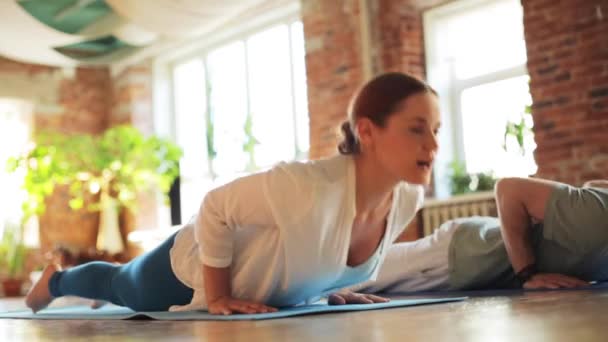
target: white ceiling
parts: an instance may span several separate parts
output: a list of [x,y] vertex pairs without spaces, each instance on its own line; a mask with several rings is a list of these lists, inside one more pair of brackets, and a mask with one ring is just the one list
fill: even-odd
[[[0,23],[0,55],[23,62],[60,66],[73,66],[85,64],[121,64],[137,62],[138,59],[163,52],[169,47],[173,49],[190,42],[206,39],[220,31],[253,19],[270,11],[287,6],[299,5],[299,0],[105,0],[114,12],[75,34],[64,33],[47,26],[30,15],[15,0],[0,0],[0,12],[2,16]],[[101,57],[84,61],[70,58],[56,51],[54,47],[77,43],[87,39],[108,35],[109,33],[134,47]]]

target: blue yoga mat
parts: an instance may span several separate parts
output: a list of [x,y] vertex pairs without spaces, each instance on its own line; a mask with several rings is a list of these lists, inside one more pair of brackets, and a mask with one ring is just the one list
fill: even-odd
[[371,310],[422,305],[459,301],[466,299],[466,297],[454,298],[396,299],[386,303],[339,305],[331,306],[323,303],[282,309],[278,312],[258,314],[238,314],[225,316],[217,315],[212,315],[205,311],[171,312],[135,312],[127,308],[114,306],[107,306],[94,310],[86,306],[80,306],[45,309],[34,315],[31,311],[17,311],[0,313],[0,318],[58,320],[119,320],[140,318],[162,320],[191,320],[226,321],[249,320],[264,320],[315,314]]
[[[409,292],[397,292],[391,291],[389,296],[397,296],[401,297],[408,296],[423,296],[429,298],[438,297],[436,298],[457,297],[479,297],[502,296],[507,296],[520,295],[528,293],[543,292],[560,292],[583,291],[597,291],[608,290],[608,282],[602,281],[584,287],[570,288],[548,289],[487,289],[458,291],[431,291]],[[381,296],[388,296],[387,294],[377,293]]]

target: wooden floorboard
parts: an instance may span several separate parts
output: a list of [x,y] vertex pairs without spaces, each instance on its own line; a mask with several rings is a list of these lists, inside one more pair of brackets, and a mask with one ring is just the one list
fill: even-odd
[[[168,340],[227,341],[434,341],[585,341],[608,341],[608,290],[597,291],[553,292],[531,293],[516,296],[472,298],[463,302],[435,305],[361,312],[317,315],[263,321],[217,322],[177,322],[144,320],[128,321],[84,321],[0,320],[0,341],[74,341],[78,340],[95,341],[164,341]],[[0,311],[23,308],[21,300],[0,299]]]

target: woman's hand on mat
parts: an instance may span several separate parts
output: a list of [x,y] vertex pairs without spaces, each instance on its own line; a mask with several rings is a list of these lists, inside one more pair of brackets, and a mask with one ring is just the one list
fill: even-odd
[[221,297],[212,302],[208,303],[208,310],[210,314],[223,315],[229,315],[235,313],[254,314],[259,313],[263,313],[276,312],[277,309],[260,303],[232,298],[233,297]]
[[526,289],[549,289],[568,288],[572,288],[585,286],[589,286],[589,283],[580,279],[574,277],[568,276],[562,274],[550,273],[538,273],[531,277],[523,286]]
[[331,305],[357,304],[365,304],[380,303],[389,302],[389,299],[374,295],[370,294],[362,294],[344,290],[339,292],[332,294],[328,297],[328,304]]

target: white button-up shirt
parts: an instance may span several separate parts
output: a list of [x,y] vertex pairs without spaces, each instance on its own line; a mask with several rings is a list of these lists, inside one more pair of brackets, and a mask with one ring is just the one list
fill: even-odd
[[[203,264],[213,267],[231,267],[232,297],[255,301],[278,307],[291,306],[303,303],[335,289],[336,283],[345,272],[353,221],[355,216],[355,167],[353,156],[338,155],[330,158],[316,161],[281,163],[269,170],[241,178],[213,190],[207,194],[197,215],[180,230],[171,251],[171,266],[178,279],[194,290],[193,300],[188,305],[170,307],[172,311],[207,309],[204,290]],[[422,186],[401,182],[394,190],[384,238],[379,247],[379,261],[368,279],[375,279],[380,265],[389,245],[397,238],[422,205],[424,194]]]

